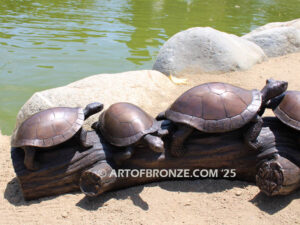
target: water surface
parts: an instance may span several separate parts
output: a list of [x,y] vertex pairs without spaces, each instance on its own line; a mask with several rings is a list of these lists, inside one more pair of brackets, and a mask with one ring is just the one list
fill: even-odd
[[256,27],[270,22],[291,20],[300,17],[300,0],[212,0],[208,1],[194,0],[1,0],[0,9],[0,129],[6,134],[10,134],[14,126],[17,112],[24,103],[34,92],[63,85],[87,76],[100,73],[113,73],[131,70],[150,69],[161,46],[169,37],[182,30],[197,26],[210,26],[222,31],[233,33],[239,35],[245,34]]

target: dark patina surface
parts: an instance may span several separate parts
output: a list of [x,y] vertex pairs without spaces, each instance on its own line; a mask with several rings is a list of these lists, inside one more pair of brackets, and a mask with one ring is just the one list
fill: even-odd
[[11,143],[12,147],[31,146],[44,148],[54,146],[62,143],[70,139],[82,126],[84,122],[84,113],[82,108],[57,107],[42,111],[34,115],[22,123],[22,124],[18,129],[12,139]]
[[158,123],[148,114],[140,108],[130,103],[120,102],[112,105],[105,111],[100,115],[99,122],[99,128],[103,136],[112,144],[116,146],[126,146],[135,143],[147,134],[155,132],[158,130]]
[[275,114],[282,122],[291,127],[297,130],[300,130],[300,92],[298,91],[287,91],[279,105],[273,110]]
[[237,129],[249,122],[256,114],[261,105],[261,93],[257,90],[253,90],[251,91],[228,84],[224,83],[208,83],[194,87],[187,91],[176,100],[165,113],[166,118],[178,123],[183,123],[191,126],[201,131],[208,132],[208,133],[225,132]]

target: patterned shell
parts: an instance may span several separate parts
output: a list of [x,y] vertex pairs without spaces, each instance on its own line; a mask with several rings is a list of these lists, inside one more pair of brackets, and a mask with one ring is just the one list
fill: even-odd
[[75,135],[75,134],[82,126],[84,122],[84,114],[82,108],[57,107],[55,108],[51,108],[37,113],[32,116],[23,122],[17,130],[14,135],[11,143],[12,147],[32,146],[37,147],[49,147],[57,145],[68,140]]
[[175,122],[189,125],[201,131],[211,133],[225,132],[234,130],[240,128],[250,121],[257,113],[261,105],[261,93],[257,90],[247,90],[225,83],[217,83],[206,83],[195,87],[182,94],[170,107],[165,114],[167,118]]
[[158,131],[158,123],[149,115],[144,111],[138,107],[130,103],[120,102],[122,103],[116,103],[112,105],[105,111],[100,115],[99,122],[99,126],[101,134],[112,144],[119,147],[123,146],[127,146],[137,142],[145,135],[151,133]]
[[298,91],[287,91],[284,97],[278,106],[278,107],[275,108],[274,112],[277,117],[277,118],[290,127],[300,131],[300,92]]

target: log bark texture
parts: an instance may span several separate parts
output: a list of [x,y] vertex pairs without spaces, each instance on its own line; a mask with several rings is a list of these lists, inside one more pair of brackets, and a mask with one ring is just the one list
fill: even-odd
[[[100,135],[93,131],[88,132],[87,140],[93,143],[93,147],[84,150],[74,139],[56,148],[37,152],[37,159],[42,167],[37,171],[29,171],[23,166],[24,154],[22,149],[15,148],[11,149],[13,165],[22,189],[24,197],[27,200],[69,192],[81,190],[89,196],[96,196],[107,191],[157,181],[175,179],[171,177],[135,177],[131,176],[125,177],[117,177],[111,174],[111,170],[126,169],[187,169],[191,171],[205,169],[218,169],[218,177],[254,182],[257,180],[258,186],[268,195],[288,194],[297,189],[300,183],[299,176],[300,157],[299,144],[299,134],[284,125],[275,118],[265,118],[263,127],[258,138],[259,146],[257,150],[250,149],[243,141],[242,129],[232,132],[220,134],[205,134],[195,131],[187,140],[184,145],[187,151],[183,157],[176,158],[171,156],[168,151],[171,135],[167,135],[164,139],[166,150],[166,156],[164,160],[158,160],[159,154],[152,151],[146,147],[136,145],[134,155],[120,165],[115,163],[114,156],[121,153],[124,149],[111,146]],[[224,177],[227,170],[232,169],[237,173],[235,177]]]

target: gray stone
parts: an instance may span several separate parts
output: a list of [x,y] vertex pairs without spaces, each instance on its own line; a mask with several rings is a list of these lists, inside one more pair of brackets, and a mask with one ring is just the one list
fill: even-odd
[[156,60],[154,64],[153,69],[168,75],[170,74],[174,75],[191,74],[197,74],[203,72],[225,72],[239,70],[246,70],[253,66],[254,64],[262,62],[266,57],[262,49],[254,43],[235,35],[229,34],[207,27],[195,27],[178,33],[171,37],[163,46],[160,50]]
[[252,34],[257,33],[261,31],[262,31],[274,28],[283,27],[292,27],[298,29],[300,29],[300,19],[295,19],[295,20],[284,22],[274,22],[266,24],[257,28],[253,30],[249,33],[247,34]]
[[[164,75],[156,71],[146,70],[142,71],[133,71],[116,74],[101,74],[88,77],[65,86],[47,90],[35,93],[22,107],[17,116],[17,127],[26,119],[35,113],[48,108],[60,106],[77,107],[83,107],[92,102],[98,101],[104,104],[105,108],[116,102],[131,102],[141,107],[147,112],[154,116],[160,112],[166,109],[173,99],[168,97],[176,90],[176,86]],[[89,128],[91,124],[97,120],[99,114],[97,114],[88,119],[83,127]]]
[[260,46],[268,57],[273,57],[285,55],[291,53],[300,51],[300,19],[286,22],[280,22],[267,24],[254,30],[248,34],[245,35],[241,38],[251,41]]

